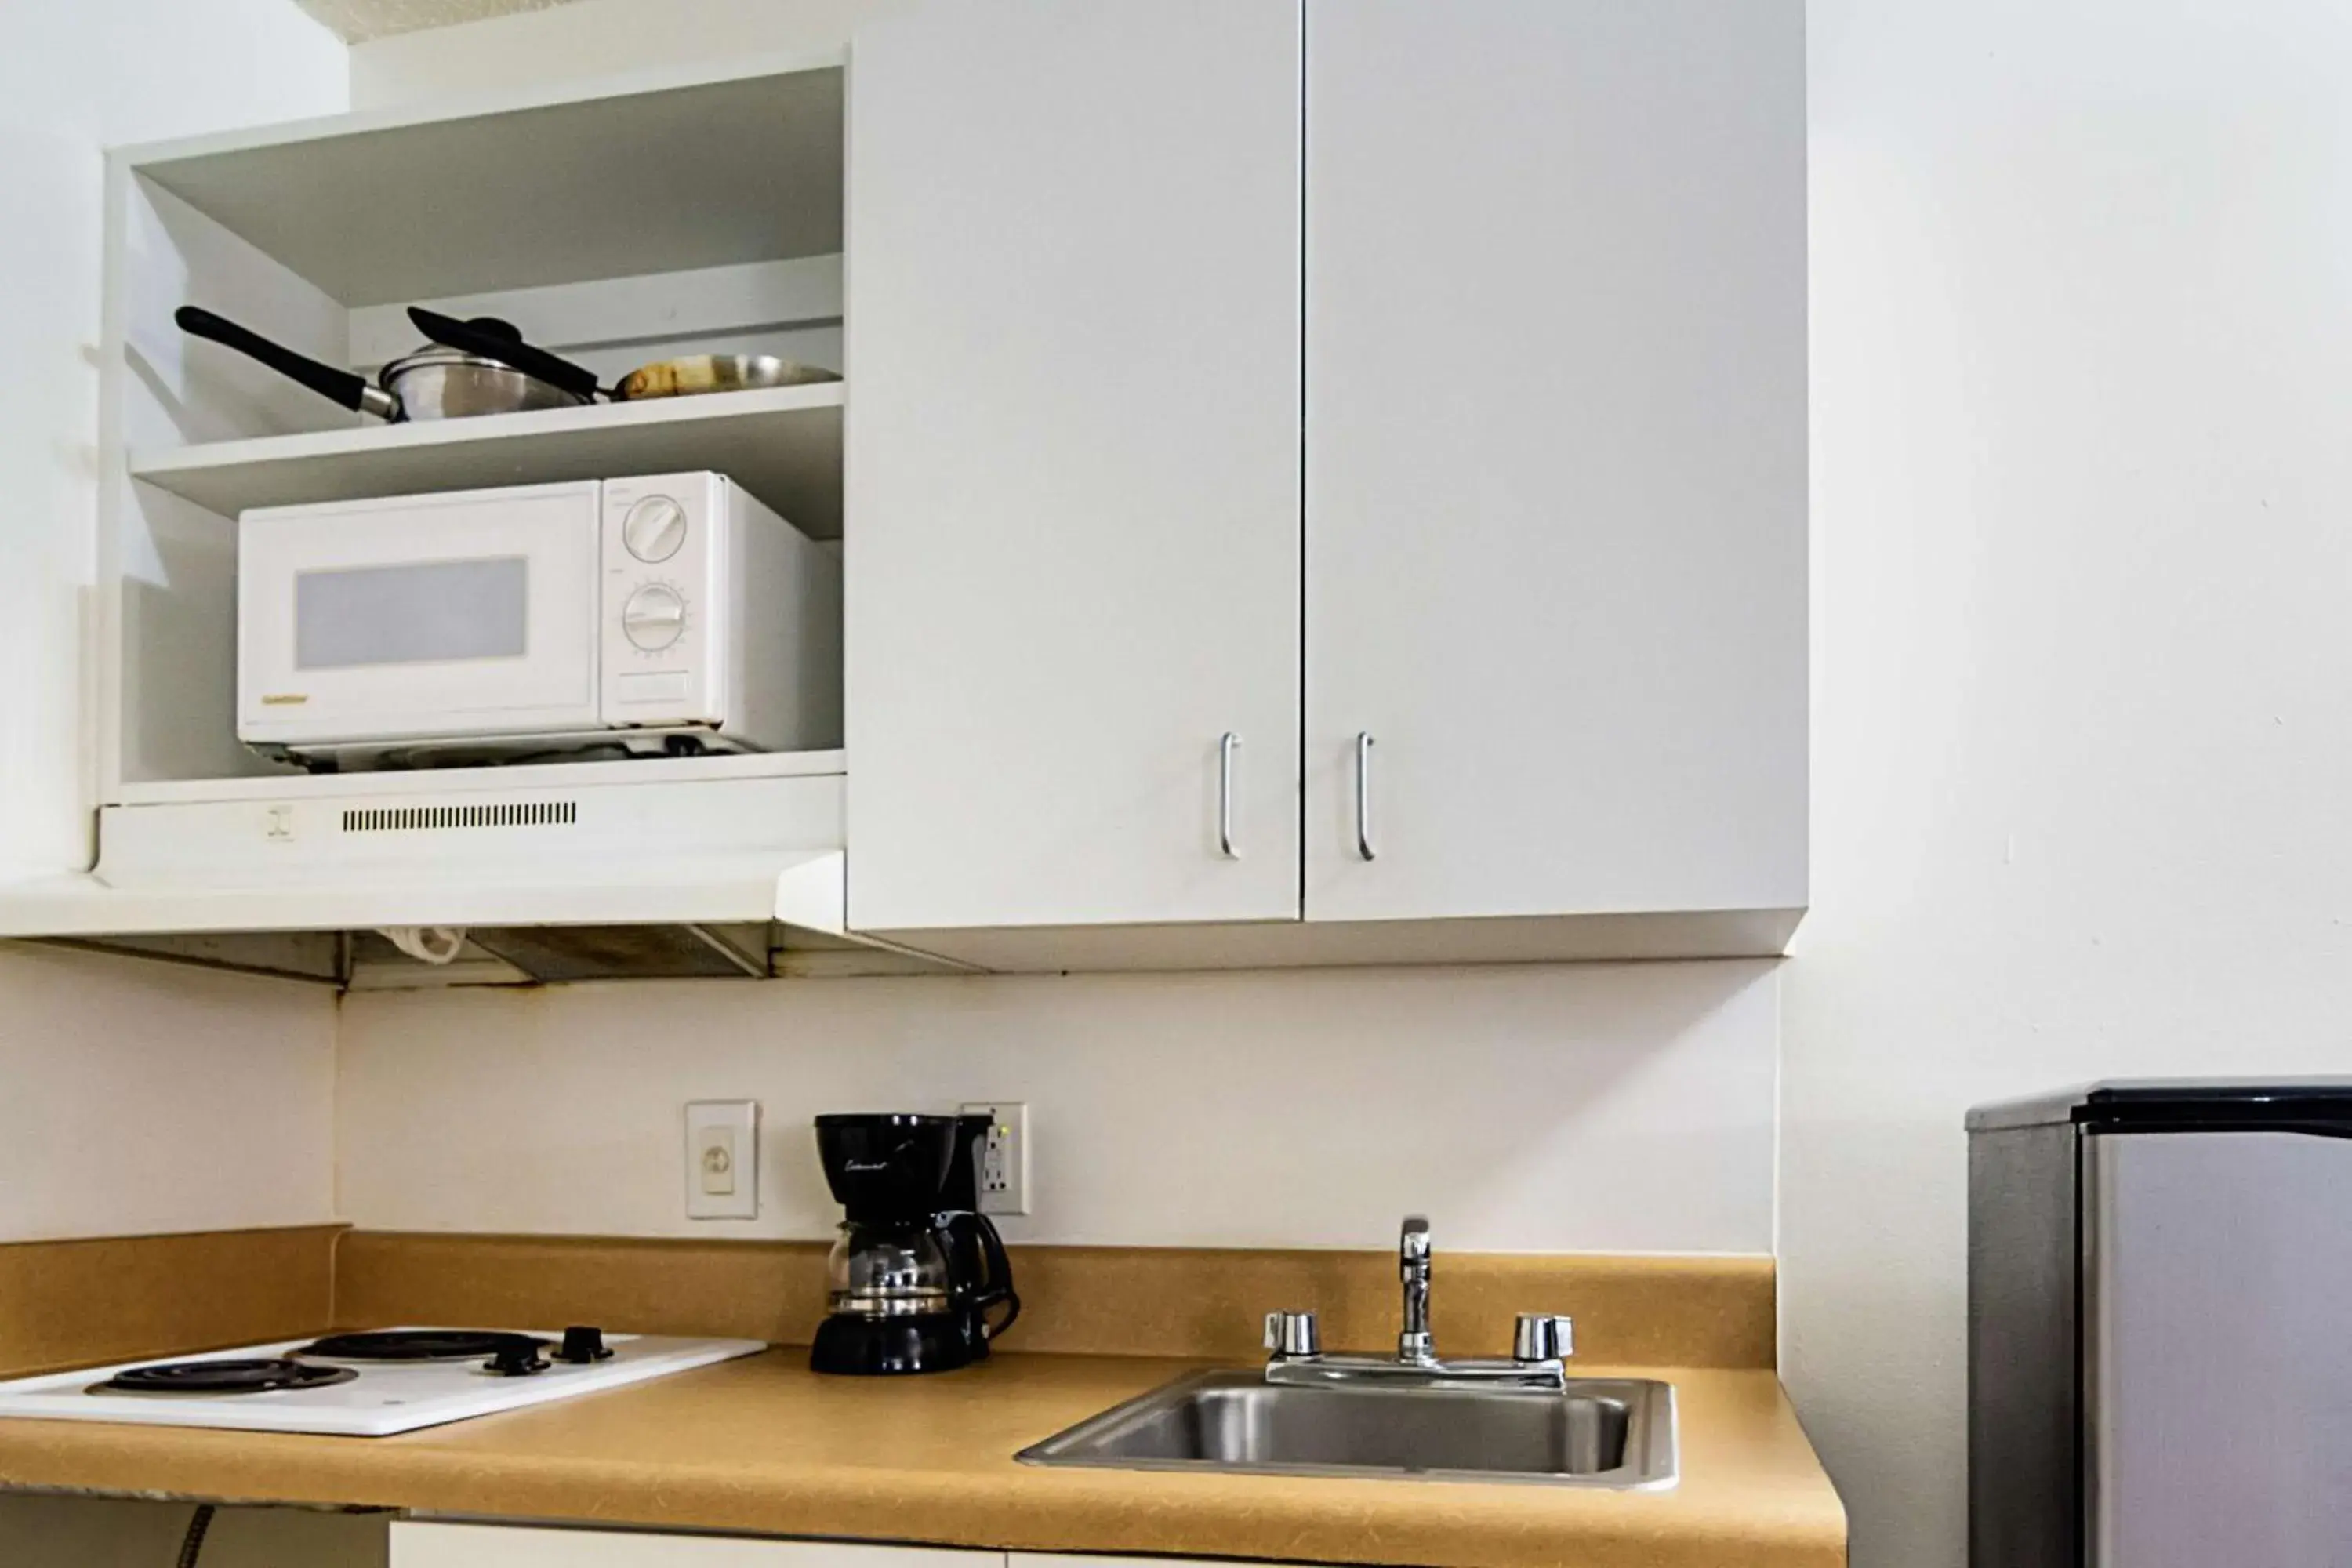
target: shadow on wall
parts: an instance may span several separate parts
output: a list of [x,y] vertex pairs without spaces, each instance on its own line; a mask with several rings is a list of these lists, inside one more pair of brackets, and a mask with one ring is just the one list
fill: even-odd
[[[118,1500],[0,1495],[0,1561],[15,1568],[151,1568],[173,1562],[194,1510],[187,1505]],[[359,1514],[273,1508],[224,1508],[217,1510],[202,1549],[203,1568],[383,1568],[387,1562],[389,1513]]]

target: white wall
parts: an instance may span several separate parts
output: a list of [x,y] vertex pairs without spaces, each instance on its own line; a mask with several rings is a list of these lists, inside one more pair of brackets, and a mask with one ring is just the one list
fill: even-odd
[[1853,1515],[1856,1568],[1950,1568],[1964,1562],[1964,1108],[1981,1100],[2109,1074],[2343,1071],[2352,1067],[2352,11],[2336,0],[1814,0],[1812,51],[1817,661],[1814,908],[1784,974],[1783,1373]]
[[0,1243],[77,1237],[133,1235],[325,1223],[333,1220],[334,1010],[322,987],[173,967],[155,963],[36,948],[0,949]]
[[[1009,1238],[1072,1243],[1370,1247],[1391,1245],[1401,1215],[1427,1211],[1442,1247],[1504,1250],[1768,1251],[1771,1244],[1777,994],[1772,964],[1712,963],[1266,973],[637,984],[518,992],[357,993],[344,1004],[337,1081],[340,1184],[346,1217],[369,1228],[825,1237],[838,1219],[814,1155],[810,1117],[832,1110],[950,1110],[965,1099],[1027,1100],[1031,1107],[1033,1215],[1005,1223]],[[697,1099],[756,1099],[763,1103],[762,1216],[756,1222],[690,1222],[683,1216],[682,1103]]]

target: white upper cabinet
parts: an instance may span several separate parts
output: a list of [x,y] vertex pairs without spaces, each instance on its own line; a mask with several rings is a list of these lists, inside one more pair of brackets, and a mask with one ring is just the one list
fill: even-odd
[[[1307,11],[1305,910],[1308,922],[1780,910],[1748,923],[1775,951],[1805,902],[1807,426],[1804,59],[1802,0],[1311,0]],[[1360,804],[1359,736],[1372,737]]]
[[1807,903],[1807,453],[1804,51],[1802,0],[983,0],[924,7],[863,33],[853,51],[848,202],[848,710],[851,924],[988,968],[1128,967],[1778,952]]
[[1298,6],[1272,0],[942,0],[861,31],[852,48],[847,181],[846,638],[851,923],[868,931],[1296,920],[1299,912],[1300,66]]

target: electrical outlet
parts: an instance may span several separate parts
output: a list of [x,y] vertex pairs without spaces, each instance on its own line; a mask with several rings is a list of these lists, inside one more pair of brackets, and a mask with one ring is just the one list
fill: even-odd
[[689,1218],[756,1218],[758,1214],[757,1101],[692,1101],[685,1107],[685,1210]]
[[979,1149],[978,1201],[980,1212],[990,1215],[1025,1215],[1029,1213],[1029,1140],[1027,1109],[1024,1101],[965,1102],[961,1108],[961,1114],[989,1116],[992,1124]]

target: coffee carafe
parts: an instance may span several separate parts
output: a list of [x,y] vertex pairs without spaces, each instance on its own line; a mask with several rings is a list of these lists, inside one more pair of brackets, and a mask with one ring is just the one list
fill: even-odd
[[817,1141],[829,1187],[845,1213],[827,1261],[828,1314],[818,1326],[811,1353],[811,1367],[823,1373],[887,1374],[950,1371],[986,1356],[990,1342],[1012,1325],[1020,1310],[1003,1246],[991,1220],[977,1212],[977,1161],[989,1118],[901,1113],[826,1114],[815,1119]]

